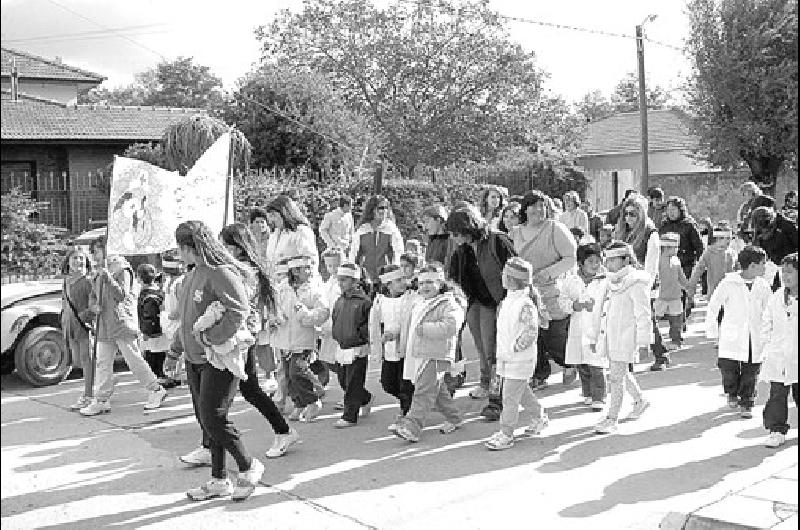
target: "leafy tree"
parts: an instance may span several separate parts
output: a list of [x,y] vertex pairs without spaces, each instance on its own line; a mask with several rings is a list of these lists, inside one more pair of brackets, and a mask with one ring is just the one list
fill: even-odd
[[494,158],[502,146],[531,142],[529,126],[538,110],[543,74],[535,65],[535,55],[510,40],[501,18],[490,10],[488,0],[471,0],[458,4],[453,0],[412,3],[398,1],[385,9],[376,8],[369,0],[308,0],[299,14],[285,10],[270,24],[257,28],[257,36],[263,46],[263,58],[266,63],[278,62],[297,68],[309,68],[329,76],[334,87],[341,91],[347,101],[367,116],[386,139],[385,155],[396,165],[410,169],[419,164],[440,166],[468,159],[477,160]]
[[380,149],[380,143],[371,131],[366,118],[350,108],[325,75],[280,65],[264,65],[244,77],[223,112],[226,122],[235,123],[253,144],[253,160],[256,166],[267,167],[306,166],[317,171],[324,168],[336,169],[345,164],[352,166],[361,164],[365,146],[374,153]]
[[[611,96],[610,101],[615,113],[639,111],[639,83],[637,74],[630,72],[622,79],[618,82]],[[666,108],[670,101],[669,93],[659,85],[651,86],[646,80],[645,93],[648,109],[657,110]]]
[[33,199],[30,193],[24,192],[19,188],[14,188],[4,194],[0,204],[0,231],[2,235],[3,249],[1,259],[3,272],[31,274],[51,274],[57,272],[63,256],[49,248],[44,248],[42,241],[52,241],[59,231],[51,226],[36,222],[35,219],[39,212],[48,207],[47,203]]
[[210,71],[208,67],[196,64],[192,57],[180,57],[170,62],[161,62],[149,69],[136,75],[134,83],[128,86],[111,89],[100,88],[92,90],[82,98],[82,103],[91,103],[125,105],[167,106],[174,107],[206,108],[218,106],[223,98],[222,81]]
[[584,118],[586,122],[593,122],[611,115],[615,112],[613,106],[603,94],[600,90],[595,90],[587,93],[575,104],[578,114]]
[[770,191],[774,188],[777,175],[786,162],[796,166],[798,133],[798,0],[691,0],[687,6],[691,29],[686,48],[694,67],[687,90],[687,99],[695,116],[694,129],[700,138],[701,146],[698,154],[713,164],[727,168],[737,167],[742,161],[748,165],[755,180]]

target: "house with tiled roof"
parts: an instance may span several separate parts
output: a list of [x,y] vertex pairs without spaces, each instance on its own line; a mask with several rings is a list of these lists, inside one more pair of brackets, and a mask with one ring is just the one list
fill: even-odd
[[[649,184],[662,188],[667,195],[678,195],[688,200],[690,212],[697,218],[709,216],[714,220],[732,218],[742,200],[737,187],[749,177],[749,170],[729,172],[711,166],[693,155],[699,144],[698,138],[691,132],[689,116],[677,109],[648,110],[648,144]],[[604,210],[612,207],[620,201],[627,189],[639,190],[642,164],[640,113],[635,112],[617,114],[588,124],[587,130],[578,160],[589,183],[587,195],[597,210]]]
[[37,200],[49,202],[49,208],[41,214],[41,221],[77,232],[83,231],[93,223],[107,219],[108,205],[103,183],[114,156],[122,153],[130,144],[138,142],[158,142],[168,126],[200,110],[157,107],[134,107],[76,104],[78,95],[99,85],[105,78],[97,74],[63,64],[60,60],[51,60],[2,47],[2,93],[0,121],[0,175],[3,194],[15,187],[31,192]]

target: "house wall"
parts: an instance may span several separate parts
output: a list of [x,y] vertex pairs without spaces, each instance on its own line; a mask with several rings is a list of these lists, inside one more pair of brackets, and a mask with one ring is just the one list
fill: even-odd
[[[61,80],[56,82],[44,80],[30,80],[22,78],[19,82],[19,91],[26,94],[52,100],[71,105],[77,103],[78,93],[88,90],[88,85],[84,83],[78,83]],[[11,84],[10,79],[2,79],[2,89],[7,90],[11,90]]]
[[[713,168],[692,158],[688,152],[678,151],[666,151],[662,152],[651,152],[648,157],[650,175],[703,172],[713,171]],[[641,175],[641,156],[638,152],[629,154],[592,156],[579,158],[579,164],[588,170],[618,171],[628,169],[632,170],[636,176]]]
[[124,151],[125,145],[110,146],[71,146],[69,150],[69,162],[71,182],[71,228],[76,234],[95,227],[91,225],[89,221],[106,220],[108,207],[107,182],[110,177],[109,166],[115,154],[120,154]]
[[[3,144],[0,150],[0,159],[3,164],[3,189],[15,187],[20,187],[25,191],[32,191],[36,200],[46,202],[48,206],[40,212],[38,219],[41,223],[68,228],[70,221],[70,207],[68,193],[68,151],[64,146],[56,145],[11,145]],[[6,171],[8,162],[28,162],[32,163],[33,172]]]

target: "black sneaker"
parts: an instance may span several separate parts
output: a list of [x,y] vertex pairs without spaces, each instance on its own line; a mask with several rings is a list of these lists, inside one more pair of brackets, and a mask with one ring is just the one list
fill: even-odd
[[529,387],[530,385],[531,390],[535,392],[547,388],[548,384],[547,379],[540,379],[535,377],[530,380]]
[[480,414],[487,422],[499,421],[502,409],[493,404],[486,405],[481,411]]

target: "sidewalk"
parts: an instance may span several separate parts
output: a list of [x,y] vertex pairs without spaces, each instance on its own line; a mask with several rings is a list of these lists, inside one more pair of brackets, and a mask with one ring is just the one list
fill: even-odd
[[715,502],[702,506],[688,514],[672,512],[665,517],[660,526],[664,530],[745,529],[796,529],[798,525],[798,466],[795,452],[794,464],[778,472],[769,475],[765,478],[729,494]]

